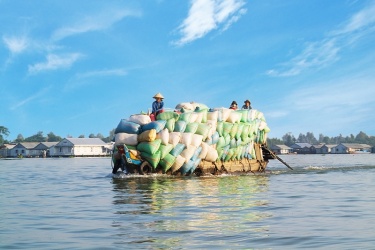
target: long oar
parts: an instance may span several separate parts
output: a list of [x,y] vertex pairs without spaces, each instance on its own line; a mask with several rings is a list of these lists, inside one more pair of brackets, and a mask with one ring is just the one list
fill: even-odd
[[263,146],[264,149],[268,151],[271,155],[277,159],[285,165],[290,169],[293,170],[293,168],[291,167],[279,157],[275,154],[269,149],[265,146]]

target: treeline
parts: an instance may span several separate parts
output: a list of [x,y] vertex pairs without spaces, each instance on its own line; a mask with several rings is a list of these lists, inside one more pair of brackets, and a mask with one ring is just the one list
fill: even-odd
[[312,132],[307,132],[306,134],[300,133],[297,139],[292,133],[288,133],[284,135],[281,139],[275,138],[268,138],[267,143],[269,146],[274,145],[285,145],[290,146],[296,143],[301,143],[318,144],[322,143],[327,144],[334,144],[336,145],[342,143],[352,143],[367,144],[375,147],[375,136],[369,136],[365,133],[361,131],[355,136],[351,134],[345,137],[341,135],[334,137],[328,137],[320,133],[317,139]]
[[[18,134],[17,138],[15,140],[11,141],[4,139],[9,135],[9,131],[6,127],[0,126],[0,145],[6,143],[10,143],[31,142],[58,142],[65,138],[62,137],[54,134],[55,133],[51,132],[44,136],[44,132],[40,131],[33,135],[25,138],[22,134]],[[95,135],[95,134],[91,133],[87,138],[99,138],[103,140],[105,142],[109,142],[113,139],[115,128],[108,133],[110,134],[106,137],[99,133]],[[83,135],[78,136],[78,138],[85,138],[85,135],[81,134]],[[66,138],[72,138],[72,136],[67,134]]]
[[[286,133],[281,139],[277,138],[268,138],[267,143],[269,146],[274,145],[285,145],[290,146],[296,143],[301,143],[318,144],[320,143],[329,144],[352,143],[367,144],[375,147],[375,136],[369,136],[365,133],[361,131],[355,136],[351,134],[345,137],[341,135],[334,137],[330,137],[320,134],[317,139],[312,132],[307,132],[306,134],[300,133],[298,137],[296,137],[291,133]],[[60,136],[56,135],[52,132],[48,133],[46,137],[42,131],[37,132],[36,134],[29,137],[24,138],[20,133],[14,141],[9,141],[5,139],[9,134],[9,130],[5,126],[0,126],[0,145],[6,143],[33,142],[58,142],[64,139]],[[109,131],[109,135],[106,137],[100,133],[96,134],[91,133],[87,138],[100,138],[105,142],[109,142],[113,139],[115,130],[114,128],[113,130]],[[81,135],[77,138],[85,138],[85,135]],[[68,135],[67,138],[73,137]]]

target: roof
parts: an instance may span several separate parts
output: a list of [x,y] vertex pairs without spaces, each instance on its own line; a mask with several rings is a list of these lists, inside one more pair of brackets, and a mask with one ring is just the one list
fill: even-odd
[[0,149],[11,149],[17,145],[15,144],[4,144],[0,146]]
[[294,148],[298,148],[298,147],[302,148],[306,147],[310,148],[312,145],[308,143],[296,143],[292,145],[289,147]]
[[291,148],[285,145],[274,145],[269,148],[274,149],[287,149],[287,150],[291,149]]
[[317,145],[313,145],[311,146],[317,149],[317,148],[321,148],[325,145],[323,144],[315,144]]
[[38,150],[43,150],[48,149],[57,144],[59,142],[41,142],[34,148]]
[[99,138],[64,138],[67,140],[71,142],[72,144],[77,145],[101,145],[106,146],[107,144]]
[[345,146],[347,148],[371,148],[371,146],[366,144],[350,143],[341,143],[341,145]]
[[49,148],[57,144],[59,142],[42,142],[39,144],[42,144]]
[[20,142],[22,143],[18,143],[15,147],[17,148],[21,148],[18,146],[24,147],[26,149],[32,149],[36,147],[39,143],[40,142]]

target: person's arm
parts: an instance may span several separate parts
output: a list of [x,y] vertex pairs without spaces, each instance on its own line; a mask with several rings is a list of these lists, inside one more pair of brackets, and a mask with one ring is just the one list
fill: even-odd
[[158,107],[158,105],[156,101],[155,100],[152,104],[152,113],[155,113],[157,111]]

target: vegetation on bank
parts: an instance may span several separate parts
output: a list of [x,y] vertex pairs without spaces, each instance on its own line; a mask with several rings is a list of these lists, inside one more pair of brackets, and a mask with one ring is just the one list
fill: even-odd
[[[286,133],[281,139],[277,138],[268,138],[267,143],[269,146],[274,145],[285,145],[290,146],[297,142],[302,143],[318,144],[320,143],[329,144],[352,143],[369,144],[367,145],[375,146],[375,136],[369,136],[361,131],[355,136],[351,134],[345,137],[341,135],[334,137],[330,137],[320,134],[317,139],[312,132],[307,132],[306,134],[300,133],[298,137],[296,137],[291,133]],[[9,141],[5,139],[10,133],[8,129],[4,126],[0,126],[0,145],[6,143],[33,142],[58,142],[64,139],[60,136],[56,135],[52,132],[48,133],[45,137],[42,131],[37,132],[36,134],[29,137],[24,138],[20,133],[14,141]],[[109,135],[106,137],[99,133],[95,135],[93,133],[88,136],[88,138],[99,138],[106,142],[110,142],[114,136],[115,129],[109,131]],[[79,138],[85,138],[85,135],[80,135]],[[73,137],[68,135],[67,138]]]
[[275,138],[267,138],[267,142],[269,146],[274,145],[285,145],[290,146],[296,143],[302,143],[317,144],[321,143],[326,144],[332,144],[336,145],[342,143],[352,143],[367,144],[375,147],[375,136],[368,136],[365,132],[360,131],[355,137],[352,133],[348,136],[344,137],[341,133],[339,136],[331,137],[326,136],[320,133],[317,139],[312,132],[307,132],[306,134],[300,133],[298,137],[295,137],[292,133],[288,133],[284,135],[281,139]]
[[[56,135],[52,132],[48,133],[45,137],[44,132],[40,131],[33,135],[25,138],[22,134],[18,134],[17,138],[16,139],[12,141],[5,138],[10,134],[9,130],[5,127],[0,125],[0,145],[4,144],[5,143],[10,143],[31,142],[58,142],[62,140],[64,138],[72,138],[71,134],[66,136],[67,137],[63,137]],[[99,138],[103,140],[105,142],[110,142],[114,136],[114,134],[115,128],[108,133],[110,134],[106,137],[104,136],[100,133],[96,134],[96,135],[92,133],[87,137],[89,138]],[[78,136],[78,138],[85,138],[85,135],[81,134],[83,135]]]

